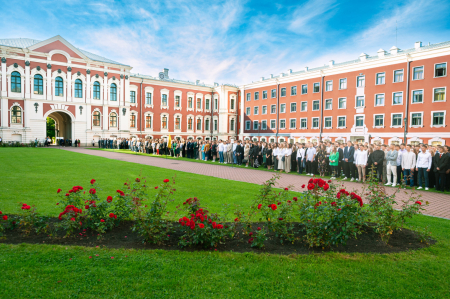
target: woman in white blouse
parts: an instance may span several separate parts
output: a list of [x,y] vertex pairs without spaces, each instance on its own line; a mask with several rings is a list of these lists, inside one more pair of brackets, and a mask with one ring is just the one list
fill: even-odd
[[283,143],[281,143],[280,146],[279,150],[278,148],[278,153],[277,157],[278,161],[278,170],[284,170],[284,163],[283,158],[285,158],[285,155],[286,151],[285,147]]
[[289,173],[291,169],[291,161],[292,149],[292,145],[289,143],[288,143],[284,153],[285,160],[284,163],[284,168],[286,173]]
[[366,181],[366,168],[365,170],[368,160],[368,147],[366,144],[363,148],[361,145],[357,151],[355,151],[355,157],[356,159],[355,163],[358,170],[358,178],[364,182]]
[[277,143],[274,143],[273,146],[273,160],[274,168],[273,168],[275,171],[278,170],[278,158],[279,148]]

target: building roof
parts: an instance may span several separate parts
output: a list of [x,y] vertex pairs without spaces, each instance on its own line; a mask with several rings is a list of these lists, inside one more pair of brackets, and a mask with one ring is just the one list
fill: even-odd
[[[38,43],[42,42],[43,41],[33,39],[25,38],[13,38],[11,39],[0,39],[0,45],[5,46],[19,48],[28,48]],[[96,54],[77,48],[77,49],[90,59],[94,61],[96,61],[114,64],[127,66],[129,66],[109,59]]]

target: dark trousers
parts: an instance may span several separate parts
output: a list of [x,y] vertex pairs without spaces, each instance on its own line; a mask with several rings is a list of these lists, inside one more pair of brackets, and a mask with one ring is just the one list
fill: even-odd
[[237,154],[236,156],[238,165],[241,165],[242,163],[242,155],[241,154]]
[[[352,163],[351,169],[352,171],[352,178],[354,178],[358,179],[358,172],[357,168],[356,163]],[[362,179],[361,177],[360,179]]]
[[297,162],[298,172],[300,174],[302,174],[303,170],[303,162],[301,158],[297,158]]
[[339,166],[331,166],[332,172],[332,174],[331,175],[337,178],[339,177]]
[[397,184],[401,184],[401,180],[402,182],[401,178],[402,170],[401,166],[397,166]]
[[344,162],[344,171],[345,177],[350,178],[351,166],[352,168],[353,164],[352,162],[345,162],[344,160],[343,164]]
[[419,175],[418,173],[418,175],[419,187],[422,187],[422,180],[424,177],[425,183],[425,187],[428,188],[429,186],[429,171],[428,173],[427,168],[418,168]]
[[343,173],[343,162],[341,161],[338,162],[336,177],[338,177],[342,174],[340,173]]
[[412,187],[414,186],[414,173],[409,169],[405,169],[403,172],[403,177],[405,185],[408,185],[409,182],[409,186]]
[[447,176],[445,173],[435,172],[435,177],[436,183],[435,183],[437,192],[438,191],[445,191],[446,177]]
[[376,170],[376,174],[379,182],[382,182],[383,178],[383,164],[381,163],[377,165],[374,165],[374,166]]
[[313,173],[313,168],[312,170],[313,166],[312,168],[313,162],[311,161],[306,161],[306,172],[309,174]]

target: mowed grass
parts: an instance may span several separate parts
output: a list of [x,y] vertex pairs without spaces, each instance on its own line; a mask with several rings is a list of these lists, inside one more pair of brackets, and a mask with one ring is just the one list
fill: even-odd
[[[409,221],[408,226],[427,227],[438,242],[433,246],[416,251],[391,254],[358,254],[330,253],[283,256],[247,253],[217,252],[186,252],[153,250],[149,251],[45,245],[18,245],[0,244],[0,298],[245,298],[448,298],[450,294],[450,221],[433,217],[419,216]],[[117,182],[123,183],[126,178],[134,178],[140,170],[155,184],[176,172],[157,168],[51,149],[0,149],[1,177],[0,194],[0,210],[17,211],[16,202],[35,203],[44,214],[54,215],[58,210],[55,205],[57,187],[69,188],[75,185],[87,186],[91,178],[97,179],[108,192],[117,190]],[[259,186],[177,172],[177,193],[196,191],[198,197],[206,197],[211,209],[220,208],[222,203],[232,200],[245,206],[250,203]],[[186,195],[179,198],[185,200]]]

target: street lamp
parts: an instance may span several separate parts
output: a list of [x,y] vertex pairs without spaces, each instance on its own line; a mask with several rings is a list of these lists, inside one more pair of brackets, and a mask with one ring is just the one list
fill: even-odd
[[39,105],[36,101],[36,103],[34,103],[35,109],[35,111],[37,114]]
[[405,145],[407,143],[406,139],[407,129],[407,117],[405,117],[404,120],[404,141]]

